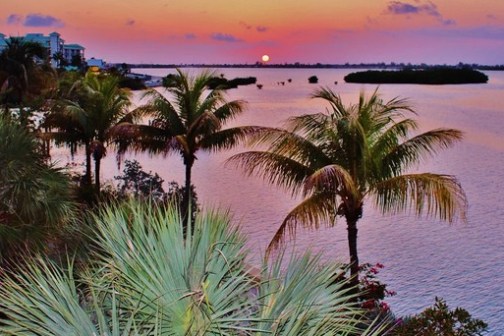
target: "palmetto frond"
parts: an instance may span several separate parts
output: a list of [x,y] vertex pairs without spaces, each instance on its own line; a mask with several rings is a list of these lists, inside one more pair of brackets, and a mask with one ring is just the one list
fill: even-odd
[[396,213],[411,209],[418,215],[424,214],[452,222],[459,216],[464,220],[467,207],[467,202],[465,194],[461,186],[454,176],[428,173],[421,174],[411,174],[398,176],[375,184],[369,192],[374,196],[377,206],[385,213]]
[[177,210],[171,207],[159,208],[144,204],[130,203],[103,208],[95,218],[97,248],[85,270],[75,269],[70,261],[65,270],[40,258],[26,260],[27,265],[19,273],[1,276],[2,311],[8,318],[0,322],[0,333],[19,336],[38,335],[244,335],[311,335],[316,336],[335,335],[383,335],[387,326],[383,324],[377,326],[366,319],[347,280],[338,278],[342,272],[341,264],[320,265],[320,258],[307,253],[284,262],[281,256],[262,266],[258,276],[252,274],[251,267],[246,264],[247,252],[244,248],[244,239],[229,221],[228,216],[214,211],[197,217],[194,234],[184,239],[182,222]]

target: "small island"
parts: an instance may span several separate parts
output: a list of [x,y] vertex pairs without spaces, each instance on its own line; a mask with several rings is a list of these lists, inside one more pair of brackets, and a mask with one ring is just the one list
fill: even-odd
[[420,69],[386,70],[382,71],[372,70],[350,73],[344,77],[345,82],[350,83],[385,84],[427,84],[431,85],[452,84],[465,84],[488,83],[488,76],[481,72],[470,68],[455,68],[443,67],[441,68]]

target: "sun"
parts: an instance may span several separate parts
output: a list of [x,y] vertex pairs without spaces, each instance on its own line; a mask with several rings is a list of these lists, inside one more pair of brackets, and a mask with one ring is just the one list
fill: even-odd
[[268,62],[270,59],[269,55],[266,54],[261,57],[261,58],[263,62]]

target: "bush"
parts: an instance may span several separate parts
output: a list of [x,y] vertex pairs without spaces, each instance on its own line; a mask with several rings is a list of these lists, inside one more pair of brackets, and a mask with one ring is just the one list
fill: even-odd
[[[119,181],[117,188],[110,186],[103,191],[106,198],[114,200],[125,200],[130,198],[134,198],[142,200],[149,200],[159,205],[164,204],[171,203],[175,204],[177,208],[181,209],[181,204],[186,187],[182,187],[176,182],[172,181],[168,183],[168,191],[164,190],[163,185],[164,181],[157,173],[145,172],[140,164],[137,160],[125,160],[123,174],[119,176],[114,176],[115,180]],[[193,218],[199,210],[198,198],[193,184],[191,187],[191,197]]]
[[472,318],[468,311],[458,307],[453,310],[449,310],[447,304],[443,299],[436,297],[434,306],[426,309],[420,314],[402,319],[394,330],[391,336],[430,336],[434,335],[453,336],[476,336],[483,335],[487,328],[487,324],[481,320]]

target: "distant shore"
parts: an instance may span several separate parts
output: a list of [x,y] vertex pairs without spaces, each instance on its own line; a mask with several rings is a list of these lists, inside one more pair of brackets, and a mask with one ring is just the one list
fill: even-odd
[[350,83],[386,84],[427,84],[431,85],[452,84],[479,84],[488,82],[488,76],[477,70],[469,68],[434,68],[422,70],[394,70],[390,71],[382,70],[381,71],[371,70],[350,73],[344,77],[345,82]]
[[138,63],[111,63],[117,66],[126,66],[129,68],[211,68],[270,68],[315,69],[372,69],[395,70],[407,69],[420,70],[443,67],[448,68],[469,68],[479,70],[504,71],[504,64],[500,65],[492,65],[466,64],[460,63],[456,65],[433,65],[421,64],[399,63],[364,63],[352,64],[348,63],[342,64],[329,64],[317,63],[313,64],[295,63],[273,64],[257,62],[252,64],[176,64]]

